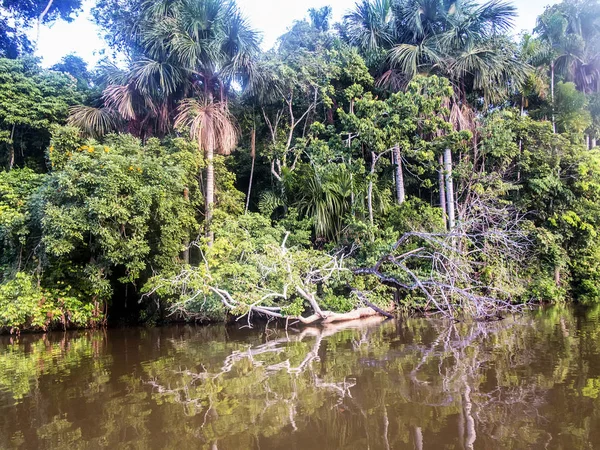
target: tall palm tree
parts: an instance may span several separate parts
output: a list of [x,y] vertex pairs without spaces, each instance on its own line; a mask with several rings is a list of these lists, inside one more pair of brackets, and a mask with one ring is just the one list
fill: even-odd
[[250,27],[234,3],[226,0],[164,0],[160,2],[146,2],[148,23],[142,34],[142,41],[151,56],[172,58],[183,72],[188,74],[187,83],[180,87],[188,96],[198,90],[200,99],[186,100],[179,107],[176,124],[189,124],[191,135],[198,140],[201,149],[205,152],[207,164],[205,210],[207,236],[211,245],[213,236],[210,226],[214,205],[214,172],[213,159],[215,150],[227,155],[236,144],[237,132],[227,104],[233,83],[246,84],[255,69],[254,58],[258,51],[258,35]]
[[508,38],[503,35],[512,25],[516,10],[510,4],[495,0],[479,5],[471,1],[451,2],[440,0],[400,0],[391,4],[388,10],[380,8],[381,0],[372,3],[368,0],[363,0],[345,18],[347,34],[351,42],[365,51],[371,51],[375,48],[384,48],[388,53],[386,81],[390,72],[397,71],[407,83],[419,73],[429,73],[441,75],[452,81],[457,100],[465,102],[467,93],[474,92],[480,93],[487,103],[498,102],[509,95],[512,86],[523,82],[529,67],[519,60],[516,49]]
[[600,28],[597,23],[596,19],[600,13],[600,6],[595,2],[575,2],[556,5],[549,8],[539,17],[535,31],[551,50],[550,66],[551,78],[554,82],[555,71],[564,76],[566,80],[575,82],[579,90],[587,94],[600,91],[600,56],[598,49],[600,42]]
[[[214,205],[214,176],[213,157],[215,152],[229,153],[235,144],[237,134],[233,120],[228,111],[228,99],[235,94],[234,87],[247,85],[256,73],[255,58],[259,51],[259,35],[250,26],[233,0],[143,0],[139,17],[131,29],[131,63],[126,71],[107,66],[104,71],[107,86],[104,91],[104,105],[94,115],[92,111],[77,111],[71,122],[84,125],[89,118],[88,128],[101,135],[111,125],[107,118],[117,115],[125,122],[127,130],[144,138],[149,135],[163,135],[173,130],[175,126],[190,126],[192,137],[198,141],[207,158],[206,197],[206,220],[209,225]],[[212,235],[207,226],[209,239]]]
[[189,128],[191,137],[197,141],[200,149],[204,151],[207,163],[205,199],[205,227],[209,245],[211,245],[214,237],[211,227],[214,205],[214,166],[213,162],[215,153],[227,155],[234,149],[237,143],[238,132],[233,119],[225,103],[221,102],[207,102],[196,99],[186,99],[181,102],[174,125]]

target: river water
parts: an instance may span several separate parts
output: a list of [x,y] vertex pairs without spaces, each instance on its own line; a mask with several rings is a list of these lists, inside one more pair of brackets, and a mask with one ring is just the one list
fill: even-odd
[[286,449],[600,449],[600,307],[584,311],[562,308],[541,310],[491,323],[453,323],[438,319],[372,320],[304,330],[263,328],[173,326],[161,328],[71,332],[0,338],[0,449]]

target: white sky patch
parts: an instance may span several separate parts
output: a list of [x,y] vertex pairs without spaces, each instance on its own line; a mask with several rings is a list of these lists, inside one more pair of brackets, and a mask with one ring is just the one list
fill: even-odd
[[[100,35],[102,31],[92,22],[90,10],[95,0],[84,0],[84,10],[71,24],[59,21],[49,26],[42,27],[37,53],[42,59],[43,66],[48,67],[56,63],[65,55],[73,53],[82,57],[92,66],[103,56],[102,51],[110,53]],[[303,1],[285,0],[237,0],[238,4],[254,28],[262,33],[262,46],[265,50],[271,48],[275,43],[277,38],[288,30],[295,20],[300,20],[306,17],[308,9],[312,7],[317,8],[328,5],[332,6],[333,12],[333,22],[339,21],[348,10],[352,8],[355,2],[351,0],[307,0]],[[558,0],[514,0],[513,4],[518,8],[518,15],[514,28],[516,35],[523,30],[531,31],[535,25],[536,17],[542,13],[545,7],[550,4],[558,3]],[[35,31],[31,31],[31,38],[35,40]]]

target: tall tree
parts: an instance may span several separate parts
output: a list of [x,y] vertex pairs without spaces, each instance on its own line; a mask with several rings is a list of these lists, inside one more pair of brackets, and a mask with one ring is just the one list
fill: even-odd
[[[207,231],[210,243],[212,234],[208,227],[214,206],[214,173],[213,158],[215,152],[229,153],[235,144],[235,127],[228,111],[228,100],[234,93],[235,86],[245,86],[255,74],[254,58],[258,51],[259,36],[249,25],[234,2],[227,0],[163,0],[143,2],[129,31],[128,51],[134,59],[125,72],[110,67],[106,74],[108,85],[104,92],[105,107],[122,117],[130,130],[143,137],[154,134],[163,135],[172,130],[174,125],[191,125],[191,133],[205,153],[207,161],[205,200]],[[101,115],[97,109],[94,114],[87,107],[73,118],[73,123],[85,126],[87,116],[93,118]]]
[[25,34],[26,30],[34,25],[37,27],[37,36],[35,44],[37,46],[39,39],[41,25],[58,19],[69,21],[74,19],[73,15],[81,10],[82,0],[1,0],[0,7],[0,56],[14,58],[31,49],[30,43]]
[[509,30],[516,13],[514,7],[504,2],[492,1],[479,5],[472,2],[447,2],[439,0],[401,0],[394,2],[364,0],[345,16],[345,30],[350,42],[367,52],[383,50],[388,54],[380,82],[396,89],[403,86],[418,74],[424,72],[441,75],[451,80],[456,98],[465,103],[468,93],[476,93],[488,103],[498,102],[509,96],[511,86],[523,82],[528,66],[519,60],[515,45],[502,34]]

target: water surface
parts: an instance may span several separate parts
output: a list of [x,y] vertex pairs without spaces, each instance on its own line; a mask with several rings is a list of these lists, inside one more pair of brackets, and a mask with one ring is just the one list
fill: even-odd
[[376,320],[303,330],[253,329],[220,326],[90,331],[0,338],[0,449],[286,449],[585,449],[600,448],[600,308],[584,311],[554,308],[490,323],[463,324],[431,319],[413,319],[383,322]]

